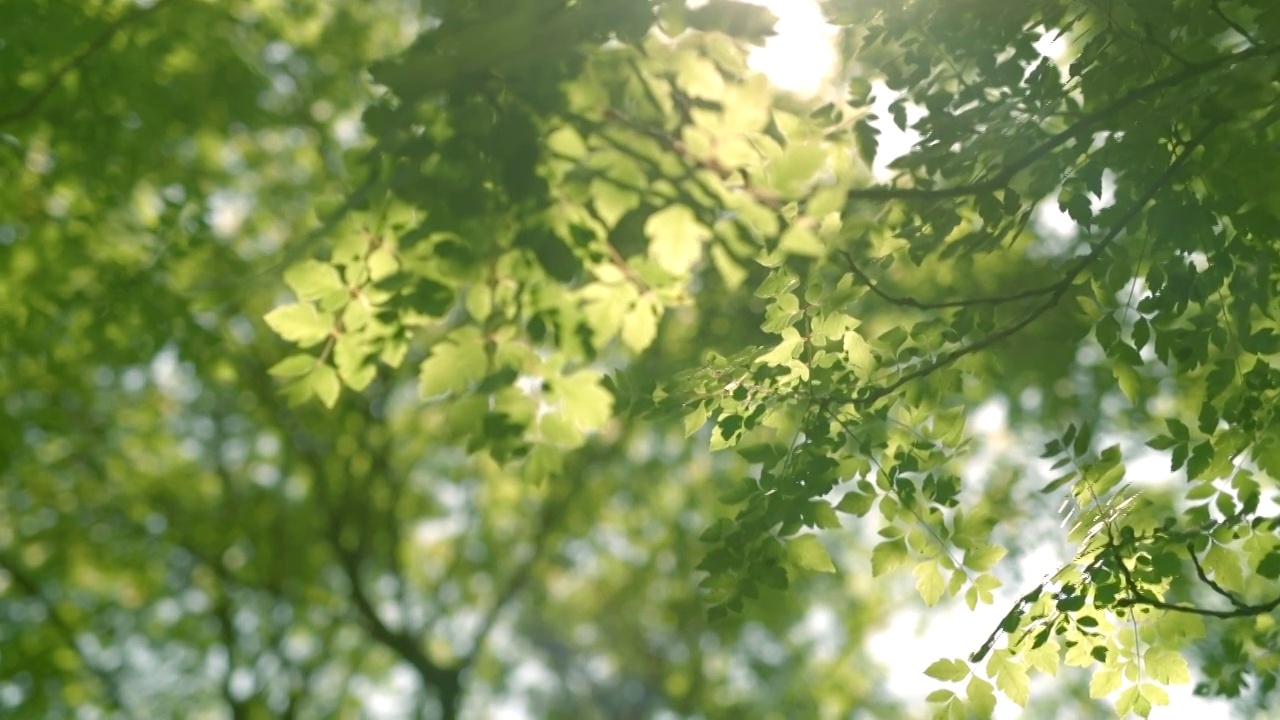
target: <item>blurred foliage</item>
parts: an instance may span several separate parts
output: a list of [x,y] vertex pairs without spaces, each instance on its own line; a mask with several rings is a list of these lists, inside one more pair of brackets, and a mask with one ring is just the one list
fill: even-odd
[[[1009,700],[1034,717],[1146,715],[1180,682],[1248,710],[1275,701],[1280,564],[1275,485],[1279,334],[1274,317],[1279,9],[1262,0],[1007,3],[825,1],[843,55],[837,84],[816,99],[779,93],[745,61],[773,32],[770,13],[732,0],[485,0],[16,1],[0,7],[0,716],[20,718],[641,717],[905,717],[925,710],[889,692],[873,639],[903,609],[1012,605],[967,658],[920,658],[932,716],[985,717]],[[887,122],[921,137],[881,181],[871,171]],[[1050,540],[1069,550],[1044,578],[1026,577],[1025,559]],[[975,430],[975,409],[1008,407],[1004,434]],[[1059,681],[1031,698],[1031,673],[1059,675]],[[1150,478],[1153,457],[1173,473]]]

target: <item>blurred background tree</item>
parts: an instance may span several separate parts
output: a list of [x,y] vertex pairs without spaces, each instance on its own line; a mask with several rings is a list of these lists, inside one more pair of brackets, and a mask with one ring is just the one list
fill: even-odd
[[[832,84],[816,98],[778,92],[747,67],[747,55],[771,33],[767,13],[721,0],[691,11],[681,2],[107,1],[16,0],[0,7],[0,459],[0,716],[20,718],[886,717],[990,715],[993,687],[973,674],[962,703],[925,691],[970,672],[933,661],[972,652],[1000,625],[999,666],[976,661],[1002,693],[1026,704],[1024,665],[1053,675],[1070,648],[1030,644],[1032,623],[1126,628],[1135,597],[1210,604],[1275,595],[1264,495],[1275,481],[1231,470],[1242,451],[1265,471],[1269,418],[1214,446],[1219,415],[1229,431],[1271,389],[1264,332],[1271,263],[1262,235],[1275,225],[1265,148],[1272,148],[1276,13],[1263,3],[1183,2],[1164,15],[1071,2],[947,10],[944,3],[825,3],[843,53]],[[1028,717],[1112,717],[1114,696],[1133,687],[1132,710],[1183,673],[1151,649],[1189,654],[1205,695],[1236,697],[1240,713],[1266,707],[1275,682],[1273,608],[1187,629],[1148,607],[1128,643],[1138,677],[1126,677],[1123,647],[1088,655],[1027,704]],[[958,348],[996,334],[1031,302],[929,305],[1057,283],[1096,247],[1106,260],[1083,267],[1016,338],[949,361]],[[907,669],[877,638],[921,607],[971,596],[969,607],[995,603],[980,621],[935,607],[937,643]],[[1121,443],[1130,467],[1154,437],[1205,481],[1185,492],[1154,462],[1139,504],[1111,472],[1102,444]],[[1116,371],[1145,319],[1154,345],[1201,347],[1223,312],[1236,318],[1195,364],[1161,355]],[[1216,586],[1196,586],[1182,535],[1211,521],[1242,534],[1217,538]],[[893,121],[923,137],[875,186],[876,138]],[[990,177],[1067,132],[1009,187],[953,198],[945,188]],[[1037,449],[1054,438],[1081,473],[1036,494],[1050,477]],[[1214,405],[1201,365],[1245,362]],[[1033,45],[1057,29],[1072,48],[1052,74]],[[1076,536],[1060,528],[1059,506],[1074,488],[1083,521]],[[1208,246],[1143,241],[1197,223]],[[1092,125],[1072,124],[1150,84],[1157,88]],[[1095,558],[1162,570],[1127,584]],[[1206,267],[1228,267],[1215,285],[1178,299]],[[1107,131],[1124,142],[1094,154],[1083,138]],[[1093,571],[1081,580],[1039,577],[1063,564]],[[1055,200],[1069,216],[1067,237],[1052,234]],[[890,690],[895,675],[925,689],[907,696]],[[1042,605],[1017,603],[1039,580]],[[1220,114],[1202,100],[1226,85]],[[1118,310],[1149,295],[1142,317]],[[917,385],[894,383],[931,362]],[[1089,547],[1100,527],[1113,545]],[[1206,206],[1191,218],[1164,210]]]

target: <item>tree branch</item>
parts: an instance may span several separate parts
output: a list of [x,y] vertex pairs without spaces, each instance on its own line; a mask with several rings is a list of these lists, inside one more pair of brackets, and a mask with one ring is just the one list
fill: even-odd
[[1133,596],[1117,601],[1116,607],[1146,606],[1173,612],[1177,612],[1226,619],[1256,616],[1269,613],[1280,606],[1280,596],[1269,602],[1258,605],[1248,605],[1231,610],[1219,610],[1163,601],[1135,590]]
[[50,625],[74,653],[81,663],[99,682],[110,706],[129,718],[137,717],[125,703],[116,678],[112,673],[87,656],[77,639],[75,630],[51,598],[46,594],[38,581],[15,559],[10,557],[7,553],[0,551],[0,567],[11,576],[16,584],[20,587],[43,608]]
[[533,549],[528,559],[511,575],[497,600],[484,617],[473,641],[471,650],[464,661],[464,665],[469,665],[474,661],[495,625],[500,614],[528,582],[537,563],[541,561],[546,551],[549,539],[576,493],[581,484],[583,474],[579,471],[563,497],[557,501],[547,500],[544,504],[533,540]]
[[[328,520],[327,540],[349,585],[350,598],[357,613],[372,638],[397,655],[414,669],[424,687],[433,690],[440,705],[442,720],[457,720],[462,698],[461,676],[464,668],[461,664],[443,665],[429,657],[417,640],[404,631],[391,628],[381,616],[365,589],[362,578],[360,553],[346,547],[342,540],[339,504],[329,491],[330,473],[326,464],[327,459],[318,446],[305,440],[293,446],[313,475],[317,500]],[[291,412],[283,403],[266,371],[264,364],[254,362],[245,369],[245,374],[253,379],[256,394],[278,417],[282,427],[301,424],[290,421]]]
[[87,46],[54,72],[37,91],[16,109],[0,114],[0,126],[25,119],[35,113],[44,102],[55,92],[69,73],[79,68],[109,44],[116,34],[129,25],[171,3],[174,0],[159,0],[147,7],[137,7],[111,23]]
[[[1118,599],[1115,607],[1146,606],[1173,612],[1177,612],[1225,619],[1256,616],[1268,613],[1280,606],[1280,596],[1268,602],[1255,605],[1244,604],[1227,594],[1235,608],[1231,610],[1219,610],[1184,604],[1167,602],[1146,593],[1139,589],[1127,567],[1120,561],[1119,566],[1130,597]],[[1193,551],[1191,554],[1198,571],[1203,572]],[[1218,591],[1216,583],[1208,581],[1210,585]]]
[[1221,6],[1220,0],[1213,0],[1211,4],[1214,13],[1231,29],[1239,34],[1248,42],[1253,46],[1257,46],[1258,44],[1255,38],[1241,25],[1225,13]]
[[909,295],[897,295],[887,292],[878,284],[859,266],[850,253],[844,250],[837,250],[845,258],[851,273],[873,293],[890,304],[924,310],[948,309],[988,305],[996,306],[1038,297],[1052,291],[1057,286],[1057,281],[1049,285],[1000,295],[980,296],[942,301],[923,301]]
[[1236,608],[1243,608],[1248,606],[1244,602],[1237,598],[1234,594],[1222,587],[1215,581],[1209,577],[1203,568],[1195,551],[1193,544],[1187,543],[1187,549],[1196,571],[1199,579],[1216,593],[1225,598]]
[[868,406],[909,383],[926,376],[965,357],[990,347],[1010,337],[1025,328],[1058,303],[1081,273],[1099,257],[1119,236],[1123,230],[1169,182],[1213,131],[1220,127],[1221,121],[1209,125],[1187,143],[1184,150],[1148,188],[1143,194],[1116,222],[1108,233],[1095,245],[1091,251],[1070,267],[1065,275],[1054,283],[1028,292],[1027,297],[1048,294],[1047,298],[1020,319],[982,338],[947,353],[888,384],[862,394],[854,402],[863,406]]
[[[1083,116],[1069,127],[1051,136],[991,177],[962,185],[940,188],[917,188],[871,187],[849,191],[847,203],[866,200],[936,200],[969,196],[1004,188],[1020,173],[1046,157],[1056,148],[1070,140],[1092,131],[1095,126],[1152,95],[1236,62],[1270,56],[1280,51],[1280,47],[1265,47],[1256,45],[1248,49],[1227,55],[1211,61],[1192,65],[1181,71],[1139,87],[1107,106]],[[853,210],[846,205],[846,211]]]

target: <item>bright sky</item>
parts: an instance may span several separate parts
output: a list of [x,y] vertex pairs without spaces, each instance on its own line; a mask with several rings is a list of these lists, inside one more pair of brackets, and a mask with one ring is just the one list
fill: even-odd
[[[934,659],[963,657],[977,648],[1026,588],[1006,586],[995,592],[995,603],[970,613],[960,601],[945,602],[933,611],[904,610],[893,617],[888,626],[871,639],[870,645],[877,660],[893,670],[888,677],[888,690],[894,694],[923,704],[923,696],[942,685],[924,676],[923,671]],[[779,19],[777,35],[750,56],[750,67],[767,75],[775,85],[804,96],[820,93],[835,68],[834,29],[825,23],[815,0],[749,0],[769,8]],[[1200,720],[1207,717],[1226,718],[1229,712],[1224,702],[1211,702],[1192,696],[1190,684],[1168,688],[1171,705],[1153,710],[1152,720]],[[1030,551],[1019,565],[1020,575],[1032,582],[1061,565],[1065,549],[1051,539]],[[881,157],[876,158],[876,178],[887,179],[886,162],[908,150],[916,138],[888,122],[879,124]],[[989,403],[976,410],[970,420],[971,429],[990,440],[1007,433],[1007,414],[1003,404]],[[1066,234],[1076,231],[1070,219],[1050,204],[1044,208],[1040,222],[1045,229]],[[1047,36],[1037,45],[1044,54],[1058,59],[1066,50],[1066,40]],[[1022,709],[1000,696],[997,719],[1022,717]],[[877,107],[885,107],[893,99],[877,85]],[[982,458],[975,458],[969,474],[972,478],[981,475]]]
[[836,55],[832,40],[836,29],[826,23],[815,0],[750,0],[767,7],[779,18],[776,35],[768,40],[764,48],[755,51],[750,58],[751,67],[768,75],[775,85],[806,95],[816,94],[821,88],[828,75],[834,70]]

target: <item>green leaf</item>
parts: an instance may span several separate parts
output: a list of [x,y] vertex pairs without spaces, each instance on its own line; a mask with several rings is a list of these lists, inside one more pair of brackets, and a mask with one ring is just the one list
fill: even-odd
[[619,336],[625,346],[634,353],[642,352],[652,343],[657,334],[661,308],[657,300],[650,295],[646,294],[641,296],[627,313],[623,316],[622,325]]
[[562,416],[580,430],[589,431],[601,429],[612,417],[613,404],[614,398],[602,385],[600,376],[592,370],[581,370],[553,381],[554,395],[559,404],[559,411]]
[[1280,551],[1273,549],[1264,556],[1257,566],[1256,570],[1259,575],[1265,578],[1272,580],[1280,579]]
[[869,344],[856,330],[849,330],[843,335],[842,342],[843,348],[848,366],[855,376],[862,378],[869,377],[876,364]]
[[784,267],[780,267],[771,271],[754,293],[757,298],[771,298],[780,296],[798,285],[798,280],[793,272]]
[[660,267],[675,275],[686,275],[702,256],[704,242],[709,236],[708,231],[697,220],[692,210],[684,205],[671,205],[650,216],[645,224],[645,233],[650,239],[649,254]]
[[1142,683],[1140,686],[1140,694],[1153,705],[1165,706],[1169,705],[1170,699],[1166,691],[1159,686],[1149,683]]
[[292,342],[303,348],[315,345],[329,337],[333,324],[332,318],[327,315],[319,313],[314,306],[308,303],[294,303],[276,308],[265,315],[264,320],[269,327],[285,340]]
[[310,259],[295,264],[286,269],[283,276],[286,283],[300,300],[316,300],[334,293],[346,293],[347,289],[337,269],[331,265]]
[[934,606],[941,599],[945,586],[944,580],[939,570],[937,561],[927,560],[918,564],[912,573],[917,577],[916,587],[925,603],[930,607]]
[[872,577],[878,577],[903,564],[907,558],[908,554],[905,538],[899,538],[878,544],[873,550],[872,555]]
[[749,276],[748,271],[737,262],[723,246],[716,244],[711,247],[710,252],[713,264],[727,289],[733,291],[738,289]]
[[679,53],[676,63],[676,81],[680,88],[691,96],[718,102],[724,95],[725,85],[724,79],[714,62],[695,53]]
[[488,360],[479,329],[471,326],[465,326],[457,329],[433,346],[429,357],[422,362],[419,373],[419,390],[423,397],[430,397],[449,392],[456,393],[464,391],[471,383],[478,382],[486,375]]
[[970,671],[968,666],[964,661],[957,659],[940,659],[931,664],[923,673],[929,677],[939,680],[950,682],[956,682],[968,677]]
[[1020,706],[1025,706],[1029,698],[1030,686],[1029,677],[1025,669],[1020,663],[1009,656],[1008,651],[998,651],[993,654],[987,665],[987,675],[995,677],[996,685],[1008,698]]
[[1192,450],[1186,464],[1188,480],[1208,479],[1202,477],[1209,468],[1214,456],[1214,449],[1210,441],[1206,440],[1196,445]]
[[376,282],[392,276],[399,268],[399,262],[391,248],[385,245],[370,253],[367,264],[370,279]]
[[1153,646],[1145,651],[1143,657],[1143,668],[1151,678],[1163,684],[1182,684],[1190,682],[1191,678],[1186,660],[1180,653],[1175,650]]
[[340,393],[341,385],[336,370],[328,365],[317,365],[310,377],[311,388],[316,397],[327,407],[331,408],[335,405]]
[[1089,690],[1090,697],[1095,699],[1104,697],[1120,688],[1122,680],[1121,669],[1114,667],[1107,666],[1095,671],[1090,681]]
[[966,695],[971,707],[978,718],[989,718],[994,714],[996,703],[993,687],[990,683],[974,674],[967,685]]
[[783,152],[770,166],[775,186],[782,195],[790,197],[800,195],[827,161],[827,152],[820,144],[800,142],[790,145]]
[[869,513],[874,503],[875,497],[870,495],[860,493],[856,491],[852,491],[845,494],[838,503],[836,507],[838,511],[862,517]]
[[687,438],[699,431],[707,422],[710,417],[710,412],[705,405],[700,404],[685,414],[683,419],[684,429],[684,436]]
[[826,549],[814,535],[802,535],[787,540],[787,553],[792,562],[802,568],[813,571],[827,573],[834,573],[836,569]]
[[285,358],[271,367],[268,372],[274,377],[287,378],[303,376],[311,373],[317,365],[317,359],[313,356],[305,354],[295,354]]
[[783,252],[794,255],[815,258],[822,257],[826,251],[826,247],[813,231],[799,224],[792,224],[781,236],[778,247]]
[[1230,590],[1243,591],[1245,583],[1239,556],[1225,547],[1215,543],[1211,546],[1202,559],[1202,564],[1205,570],[1222,586]]
[[1141,692],[1140,686],[1133,685],[1123,691],[1118,698],[1115,705],[1117,714],[1122,716],[1132,713],[1144,718],[1149,716],[1151,709],[1151,703]]
[[964,566],[981,572],[991,569],[1008,551],[1004,548],[987,544],[965,551]]
[[[1055,676],[1059,668],[1059,662],[1060,648],[1056,642],[1047,642],[1047,643],[1024,653],[1025,658],[1030,666],[1050,676]],[[1049,628],[1045,627],[1046,633]]]
[[1120,325],[1117,319],[1112,315],[1108,314],[1101,318],[1095,326],[1095,335],[1098,342],[1104,351],[1108,351],[1116,343],[1120,336]]
[[367,363],[369,350],[368,346],[350,335],[343,335],[338,338],[334,345],[333,354],[334,364],[339,377],[343,383],[357,392],[366,388],[376,376],[377,370],[373,365]]
[[640,194],[630,189],[620,187],[617,183],[601,178],[597,178],[591,182],[590,188],[593,204],[600,218],[608,228],[613,228],[626,214],[640,205],[642,199]]
[[834,508],[825,500],[814,501],[813,510],[814,521],[817,528],[824,529],[836,529],[842,527],[839,518]]
[[1141,379],[1136,370],[1129,365],[1116,363],[1112,365],[1112,372],[1122,392],[1131,403],[1137,403],[1141,386]]

